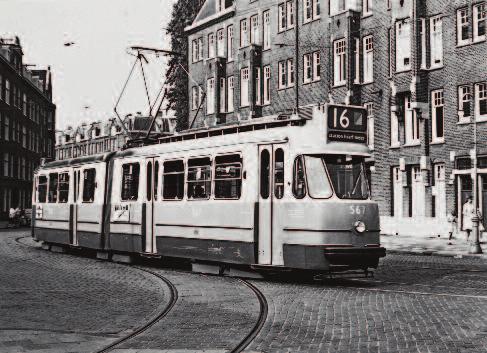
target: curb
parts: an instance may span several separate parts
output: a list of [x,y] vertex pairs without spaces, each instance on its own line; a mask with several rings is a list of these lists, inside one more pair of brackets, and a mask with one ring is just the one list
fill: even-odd
[[390,249],[386,248],[386,253],[395,254],[404,254],[422,256],[439,256],[443,257],[464,258],[475,258],[485,260],[487,260],[487,254],[470,254],[454,253],[443,251],[436,251],[428,250],[420,251],[408,250],[404,250]]

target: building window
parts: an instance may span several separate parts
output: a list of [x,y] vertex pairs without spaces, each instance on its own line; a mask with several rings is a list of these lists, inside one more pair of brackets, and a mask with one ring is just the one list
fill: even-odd
[[217,32],[217,53],[218,57],[225,57],[225,46],[224,29],[219,29]]
[[5,103],[9,105],[10,105],[11,98],[10,83],[10,82],[7,78],[5,81]]
[[362,0],[362,12],[363,16],[367,16],[372,14],[372,0]]
[[431,92],[432,112],[432,142],[444,142],[444,94],[443,90],[436,90]]
[[250,18],[251,26],[250,30],[251,30],[250,36],[250,40],[251,44],[258,44],[260,43],[259,28],[259,19],[258,15],[255,15]]
[[465,121],[469,121],[471,116],[471,109],[472,93],[471,86],[467,85],[462,85],[464,86],[459,86],[458,91],[458,110],[459,122]]
[[264,50],[269,49],[270,49],[271,44],[270,19],[270,11],[268,10],[263,12],[263,48]]
[[192,43],[192,59],[193,63],[197,62],[199,58],[199,55],[198,44],[197,40],[193,40]]
[[279,79],[278,88],[281,89],[286,88],[287,82],[287,75],[286,62],[284,61],[280,61],[278,64],[278,75]]
[[198,45],[197,43],[198,49],[198,60],[203,60],[204,56],[203,38],[199,38],[198,41]]
[[22,108],[24,116],[27,116],[27,96],[25,92],[22,97]]
[[463,45],[469,43],[470,39],[469,34],[469,19],[468,8],[465,8],[457,10],[457,44],[459,45]]
[[4,137],[5,141],[9,141],[10,139],[10,121],[9,117],[5,115],[4,118]]
[[181,200],[184,195],[184,162],[181,160],[177,160],[175,161],[168,161],[164,162],[163,167],[163,176],[162,174],[163,181],[162,194],[164,200]]
[[363,77],[363,82],[368,83],[373,82],[373,68],[374,64],[373,45],[373,36],[368,36],[363,38],[363,68],[364,72]]
[[320,52],[318,51],[317,51],[313,53],[313,80],[315,81],[320,80],[321,76]]
[[407,20],[400,21],[396,23],[396,72],[399,72],[409,70],[411,67],[411,63],[410,59],[411,53],[411,38],[410,23],[409,19],[405,19]]
[[199,106],[199,91],[198,86],[193,86],[192,89],[192,110],[196,110]]
[[227,27],[227,57],[229,62],[234,60],[233,59],[234,41],[234,30],[233,25],[231,25]]
[[475,111],[476,119],[483,119],[481,120],[487,119],[487,83],[479,83],[475,84]]
[[320,0],[306,0],[304,1],[303,10],[303,15],[304,23],[307,23],[313,20],[320,18]]
[[303,81],[304,83],[308,83],[312,81],[313,76],[312,71],[312,54],[305,54],[303,58]]
[[373,103],[367,103],[363,105],[366,108],[367,112],[367,143],[370,149],[373,150],[374,148],[374,120]]
[[262,103],[261,83],[261,69],[262,68],[258,67],[256,68],[255,69],[255,101],[256,105],[261,105]]
[[216,79],[212,78],[207,80],[207,114],[214,114],[215,110],[215,80]]
[[248,20],[246,19],[244,19],[240,21],[240,47],[245,47],[249,45],[248,26]]
[[245,107],[249,106],[249,68],[243,68],[245,69],[241,69],[240,76],[240,105],[241,107]]
[[421,69],[425,69],[427,68],[426,59],[427,46],[426,37],[426,19],[422,18],[420,18],[418,22],[420,37],[420,49],[421,61],[420,65]]
[[270,89],[271,71],[270,66],[265,66],[263,69],[264,73],[263,92],[263,104],[266,105],[270,104]]
[[344,38],[333,42],[334,52],[334,86],[342,85],[346,83],[347,67],[346,43]]
[[347,0],[335,0],[329,2],[329,6],[330,16],[333,16],[338,14],[348,9],[348,5]]
[[397,111],[393,111],[391,108],[391,112],[390,117],[391,117],[390,126],[390,132],[391,136],[390,137],[391,142],[390,140],[391,147],[397,147],[400,145],[399,134],[399,126],[398,115]]
[[431,18],[430,19],[430,67],[441,67],[443,64],[443,51],[442,28],[442,20],[441,16],[436,16]]
[[484,2],[473,7],[473,42],[482,41],[486,39],[486,28],[487,10],[487,6]]
[[188,199],[209,199],[211,192],[211,162],[210,158],[197,158],[195,159],[190,159],[188,162],[187,191]]
[[214,191],[215,199],[239,199],[241,195],[242,173],[242,158],[238,155],[228,155],[226,156],[217,156],[215,159],[215,189]]
[[408,94],[404,99],[404,112],[405,134],[405,144],[409,145],[419,144],[419,121],[416,113],[411,107],[411,98]]
[[227,100],[228,98],[227,107],[227,111],[229,112],[233,112],[234,110],[234,78],[235,77],[232,76],[228,77],[228,81],[227,88],[228,86]]
[[3,155],[3,174],[5,177],[9,177],[10,176],[9,167],[10,166],[9,155],[7,152],[4,152]]
[[208,33],[208,58],[214,58],[215,56],[215,37],[214,33],[210,33],[209,35]]
[[294,27],[294,0],[293,0],[283,3],[279,4],[278,7],[278,29],[280,32]]
[[122,166],[122,174],[121,197],[121,201],[133,201],[137,200],[138,196],[139,186],[139,181],[140,167],[139,163],[129,163]]
[[220,105],[219,109],[220,113],[225,113],[226,111],[226,79],[224,78],[220,78],[219,90],[220,100]]

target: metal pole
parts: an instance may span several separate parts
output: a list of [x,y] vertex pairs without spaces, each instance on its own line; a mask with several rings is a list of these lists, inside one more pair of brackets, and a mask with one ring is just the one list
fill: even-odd
[[300,19],[299,12],[299,0],[295,0],[295,9],[294,13],[295,19],[295,67],[294,71],[295,73],[295,93],[296,95],[295,100],[295,104],[296,114],[299,114],[299,58],[300,60],[299,51],[299,17]]
[[478,179],[477,156],[477,121],[474,115],[474,148],[472,161],[473,165],[473,205],[475,214],[472,218],[472,227],[473,237],[470,246],[469,253],[474,254],[482,254],[483,252],[480,243],[479,219],[478,214]]

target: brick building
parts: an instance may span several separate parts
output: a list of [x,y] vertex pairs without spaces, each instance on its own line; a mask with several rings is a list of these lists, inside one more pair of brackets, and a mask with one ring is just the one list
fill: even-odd
[[[487,85],[486,2],[466,0],[238,0],[207,0],[193,23],[186,28],[189,42],[190,104],[189,124],[194,127],[211,126],[289,112],[305,105],[328,102],[365,105],[369,112],[369,144],[374,153],[372,173],[372,193],[380,206],[383,232],[428,235],[444,234],[447,230],[447,214],[455,209],[460,216],[465,198],[472,193],[472,164],[477,158],[479,169],[479,203],[487,225]],[[478,140],[476,154],[471,152],[474,147],[474,129]]]
[[33,171],[39,165],[41,158],[53,158],[55,141],[55,113],[56,107],[52,101],[52,85],[50,69],[44,70],[31,70],[23,62],[23,53],[19,38],[10,39],[0,38],[0,179],[0,221],[7,220],[10,207],[30,208],[31,204],[32,180]]

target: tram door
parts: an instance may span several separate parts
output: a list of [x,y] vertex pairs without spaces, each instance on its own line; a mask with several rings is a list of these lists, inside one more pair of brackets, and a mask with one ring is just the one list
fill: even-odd
[[72,245],[78,245],[77,227],[78,223],[78,211],[80,200],[80,184],[81,172],[79,168],[75,168],[73,174],[73,179],[74,183],[73,192],[72,218],[71,220],[72,224],[72,228],[71,241]]
[[258,225],[259,229],[258,246],[258,263],[264,265],[271,265],[273,256],[273,234],[275,230],[275,218],[273,213],[275,208],[275,203],[279,201],[283,196],[284,190],[284,152],[283,145],[275,144],[271,145],[265,145],[259,146],[259,210]]
[[154,216],[154,203],[157,199],[159,170],[159,161],[155,160],[155,158],[146,158],[146,178],[145,221],[145,247],[144,251],[147,253],[157,253],[156,244],[156,240]]

